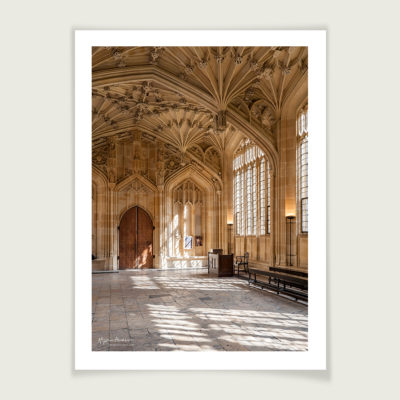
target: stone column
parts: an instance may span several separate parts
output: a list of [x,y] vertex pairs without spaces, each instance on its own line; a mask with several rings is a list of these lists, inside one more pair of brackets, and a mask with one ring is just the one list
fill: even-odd
[[223,228],[222,221],[222,217],[221,196],[222,192],[221,190],[217,190],[216,192],[217,196],[217,208],[218,218],[217,216],[218,226],[217,228],[218,236],[217,235],[218,240],[217,247],[220,248],[222,247],[222,232]]
[[166,232],[167,224],[166,226],[165,209],[165,196],[164,192],[165,184],[164,186],[165,176],[165,145],[161,142],[157,142],[156,183],[158,191],[156,195],[156,201],[158,201],[155,208],[158,212],[158,219],[156,214],[155,218],[157,219],[157,223],[155,223],[158,242],[158,254],[156,257],[156,264],[157,268],[161,268],[164,266],[167,253]]
[[282,133],[282,120],[278,125],[277,134],[278,132],[278,149],[280,157],[278,169],[275,181],[275,204],[274,208],[275,212],[275,220],[276,244],[277,251],[276,256],[276,264],[282,266],[286,266],[286,228],[285,207],[286,179],[285,181],[286,173],[286,141]]
[[277,206],[275,205],[279,204],[277,200],[276,176],[275,170],[271,169],[270,172],[270,199],[271,203],[270,206],[271,220],[271,224],[270,239],[271,237],[270,250],[271,253],[270,258],[272,266],[277,265],[277,254],[279,250],[279,245],[278,241],[279,235],[277,230],[279,218]]
[[158,208],[159,214],[155,216],[156,220],[156,230],[155,230],[157,237],[156,243],[158,243],[158,253],[155,260],[156,268],[162,268],[165,259],[166,253],[166,246],[165,227],[164,204],[164,186],[165,185],[161,184],[157,186],[158,191],[156,194],[156,200],[157,202],[156,207],[156,211]]
[[118,255],[118,238],[117,231],[118,221],[116,221],[116,210],[117,194],[115,190],[117,178],[117,163],[116,136],[108,138],[108,148],[107,171],[109,184],[108,185],[109,194],[108,217],[108,224],[107,229],[109,237],[108,240],[108,264],[110,269],[117,269],[118,263],[117,257]]
[[118,224],[119,224],[117,212],[117,193],[115,189],[116,187],[115,183],[109,183],[108,188],[109,188],[110,198],[108,210],[108,229],[109,235],[108,246],[108,250],[109,268],[113,270],[118,270]]

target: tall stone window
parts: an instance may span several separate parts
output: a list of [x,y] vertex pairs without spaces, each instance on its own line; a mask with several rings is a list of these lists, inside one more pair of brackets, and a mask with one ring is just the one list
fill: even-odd
[[257,234],[257,191],[257,167],[255,163],[253,163],[252,174],[253,181],[252,188],[252,193],[253,213],[252,234],[255,235]]
[[241,236],[253,236],[269,234],[271,226],[270,222],[271,216],[270,207],[271,203],[270,174],[269,162],[262,150],[249,140],[244,138],[237,150],[233,161],[234,199],[235,234]]
[[265,197],[266,193],[265,188],[265,160],[266,159],[262,158],[260,164],[260,234],[264,236],[266,232],[265,229],[266,223],[265,225],[266,219],[266,206]]
[[267,233],[270,234],[271,232],[271,181],[270,164],[268,160],[267,161]]
[[236,171],[235,175],[234,176],[234,197],[235,219],[235,230],[237,234],[241,234],[242,231],[241,226],[242,219],[241,218],[242,214],[241,213],[241,206],[242,202],[241,189],[241,175],[240,171]]
[[253,234],[252,225],[253,220],[252,201],[252,169],[250,165],[249,165],[247,169],[246,180],[246,189],[247,217],[246,216],[247,223],[247,235],[251,235]]
[[308,233],[308,106],[306,105],[299,110],[297,117],[297,138],[298,142],[297,155],[298,172],[297,183],[297,196],[299,204],[299,209],[301,221],[301,233]]

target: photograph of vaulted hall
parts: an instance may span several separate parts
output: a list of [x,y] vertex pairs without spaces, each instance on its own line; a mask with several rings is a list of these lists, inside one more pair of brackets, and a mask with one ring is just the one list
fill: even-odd
[[92,351],[308,351],[308,47],[92,47]]

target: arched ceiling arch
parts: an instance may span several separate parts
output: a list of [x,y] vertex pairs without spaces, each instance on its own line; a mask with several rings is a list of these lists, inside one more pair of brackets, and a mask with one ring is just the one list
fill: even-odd
[[92,165],[92,182],[95,182],[96,184],[100,184],[106,187],[108,182],[106,174],[95,166],[96,165]]
[[142,176],[139,174],[135,173],[120,182],[116,185],[116,190],[117,192],[125,190],[133,183],[137,181],[140,185],[144,185],[149,190],[153,192],[157,192],[157,187],[151,182],[147,179],[146,179]]
[[191,165],[187,165],[183,169],[166,180],[165,189],[167,193],[172,193],[172,191],[184,182],[188,180],[191,180],[203,190],[209,194],[213,193],[220,188],[218,181],[214,178],[208,177],[201,173],[201,171]]

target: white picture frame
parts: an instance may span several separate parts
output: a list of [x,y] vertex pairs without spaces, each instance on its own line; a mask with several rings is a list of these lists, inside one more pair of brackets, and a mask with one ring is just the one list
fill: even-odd
[[[321,30],[249,31],[161,31],[157,30],[135,31],[84,30],[75,32],[75,369],[80,370],[322,370],[326,368],[326,32]],[[309,344],[307,352],[118,352],[92,352],[91,340],[91,160],[91,46],[134,46],[308,46],[309,62],[309,130],[314,133],[309,137],[309,161],[310,192],[309,208]]]

